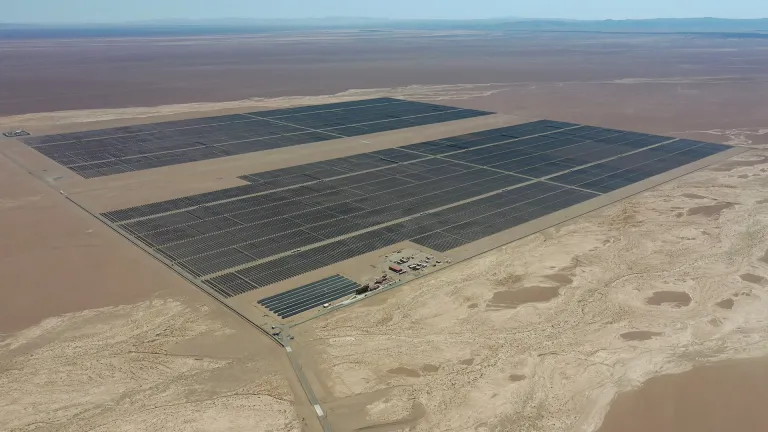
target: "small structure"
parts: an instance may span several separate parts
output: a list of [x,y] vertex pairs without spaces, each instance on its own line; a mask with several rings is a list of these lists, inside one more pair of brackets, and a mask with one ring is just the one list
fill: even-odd
[[14,130],[16,131],[12,131],[3,133],[4,136],[13,138],[14,137],[28,136],[31,134],[30,133],[24,130]]

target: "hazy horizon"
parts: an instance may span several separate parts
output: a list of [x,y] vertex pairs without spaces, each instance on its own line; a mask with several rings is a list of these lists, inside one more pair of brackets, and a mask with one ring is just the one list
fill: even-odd
[[451,20],[474,19],[556,19],[599,20],[699,18],[750,19],[768,17],[768,3],[754,0],[735,0],[726,3],[714,0],[678,0],[674,2],[654,0],[631,4],[609,0],[586,0],[576,3],[569,0],[548,0],[532,3],[523,1],[481,0],[466,2],[455,0],[425,0],[421,1],[399,0],[361,2],[353,0],[320,1],[314,0],[295,0],[291,2],[277,2],[238,0],[202,0],[192,3],[182,0],[136,0],[129,2],[119,2],[112,0],[72,0],[64,3],[59,0],[27,0],[4,6],[0,22],[20,24],[114,24],[149,21],[223,20],[336,19]]
[[247,17],[223,17],[203,18],[171,17],[144,19],[105,21],[36,21],[6,21],[0,20],[0,23],[7,24],[34,25],[103,25],[141,24],[185,22],[194,23],[239,22],[248,23],[246,22],[291,21],[304,22],[319,21],[346,21],[353,22],[358,21],[385,22],[389,21],[393,22],[422,21],[426,22],[435,21],[457,22],[466,21],[552,21],[575,22],[631,21],[678,20],[682,21],[689,20],[714,20],[737,21],[768,20],[768,16],[751,18],[736,18],[705,16],[669,17],[662,16],[651,18],[602,18],[588,19],[553,17],[500,16],[483,18],[395,18],[368,16],[318,16],[314,17],[292,18],[287,17],[269,18]]

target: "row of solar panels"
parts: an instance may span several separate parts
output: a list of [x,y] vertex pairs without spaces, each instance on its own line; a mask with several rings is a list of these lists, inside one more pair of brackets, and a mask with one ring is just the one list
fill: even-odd
[[204,118],[28,138],[21,140],[36,150],[85,178],[91,178],[254,152],[369,134],[488,115],[488,112],[386,98],[377,99]]

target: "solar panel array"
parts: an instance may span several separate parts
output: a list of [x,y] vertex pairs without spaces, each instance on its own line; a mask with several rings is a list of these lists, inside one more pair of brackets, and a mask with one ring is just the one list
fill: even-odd
[[393,130],[475,117],[492,114],[488,112],[388,98],[366,100],[176,121],[28,138],[21,141],[85,178],[91,178],[209,159]]
[[247,185],[104,213],[106,218],[226,298],[272,284],[407,240],[442,253],[661,173],[723,151],[730,146],[545,120],[254,174],[243,176]]
[[258,303],[279,317],[284,319],[304,312],[355,293],[361,285],[338,274],[312,283],[262,299]]

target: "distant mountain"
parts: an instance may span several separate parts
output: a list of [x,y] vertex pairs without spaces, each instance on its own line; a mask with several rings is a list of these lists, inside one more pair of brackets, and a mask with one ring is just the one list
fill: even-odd
[[613,32],[753,32],[763,32],[768,31],[768,19],[731,19],[709,18],[689,18],[685,19],[661,19],[627,20],[575,21],[549,20],[508,22],[501,26],[509,30],[565,31],[590,31]]
[[234,17],[232,18],[202,19],[163,19],[144,21],[130,22],[122,23],[125,25],[164,25],[201,26],[251,26],[260,27],[264,26],[277,27],[323,26],[324,27],[329,26],[333,27],[338,26],[352,26],[361,25],[365,26],[382,24],[385,25],[396,20],[384,18],[350,17],[332,17],[312,18],[290,19],[270,19],[240,18]]
[[79,24],[0,24],[0,38],[6,39],[76,37],[187,36],[252,34],[282,31],[311,30],[462,30],[556,32],[663,33],[704,33],[734,35],[738,37],[768,37],[768,19],[730,19],[708,18],[625,20],[599,20],[585,21],[562,19],[534,19],[510,17],[490,19],[462,20],[403,20],[376,18],[329,17],[309,19],[261,19],[239,18],[194,20],[171,19],[113,24],[105,23]]

